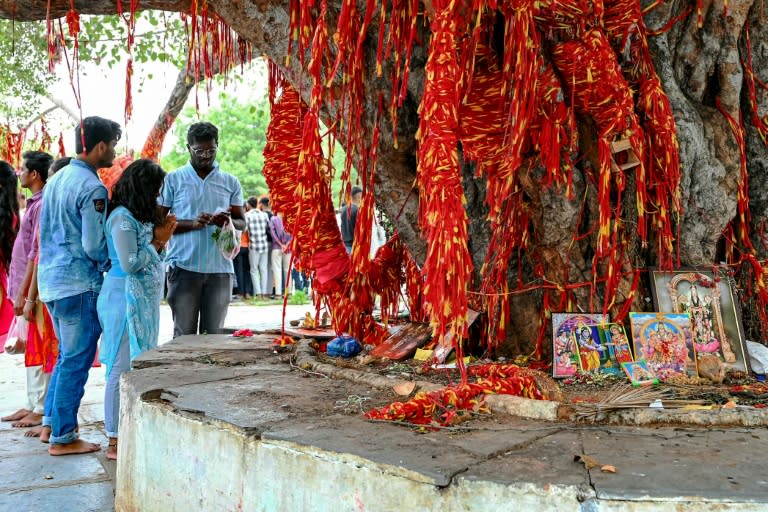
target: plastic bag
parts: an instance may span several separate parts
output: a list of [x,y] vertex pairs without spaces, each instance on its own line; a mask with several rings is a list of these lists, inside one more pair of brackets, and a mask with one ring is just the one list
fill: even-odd
[[231,219],[228,219],[222,228],[217,227],[212,235],[213,238],[222,255],[229,260],[234,260],[240,250],[240,237],[238,233],[235,229]]
[[335,357],[344,357],[346,358],[353,357],[362,351],[362,347],[358,340],[350,336],[345,335],[335,338],[327,344],[326,351],[328,356]]
[[22,316],[14,316],[11,322],[5,343],[5,351],[9,354],[23,354],[26,346],[28,334],[28,321]]
[[758,343],[747,340],[746,343],[750,361],[750,366],[753,372],[757,374],[764,374],[768,373],[768,347]]

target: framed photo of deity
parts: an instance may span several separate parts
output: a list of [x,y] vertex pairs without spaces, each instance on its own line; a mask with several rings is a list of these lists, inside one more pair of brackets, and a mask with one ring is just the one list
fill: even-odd
[[592,325],[578,324],[575,329],[572,335],[579,358],[578,358],[581,371],[585,373],[601,373],[601,369],[608,360],[607,356],[608,352],[607,348],[602,342],[599,325]]
[[649,367],[647,361],[641,359],[633,362],[626,362],[622,363],[622,367],[633,386],[643,386],[647,385],[658,384],[658,380]]
[[621,374],[621,367],[623,363],[630,363],[634,361],[630,345],[629,339],[622,324],[616,323],[607,323],[609,324],[599,325],[603,339],[603,344],[607,349],[607,359],[610,363],[611,368],[615,367],[618,371],[613,373]]
[[564,378],[573,376],[580,370],[581,366],[577,343],[574,333],[578,326],[583,326],[607,323],[608,315],[593,313],[552,313],[553,352],[553,378]]
[[710,355],[717,356],[723,364],[726,370],[749,372],[749,358],[746,351],[745,335],[741,320],[741,314],[733,282],[728,276],[721,273],[716,268],[707,270],[689,269],[681,269],[674,271],[663,271],[652,268],[650,272],[654,305],[659,312],[689,313],[691,318],[692,339],[699,357]]
[[640,313],[630,312],[630,322],[636,360],[644,359],[655,376],[663,381],[676,376],[698,376],[697,358],[692,338],[690,317],[688,313]]

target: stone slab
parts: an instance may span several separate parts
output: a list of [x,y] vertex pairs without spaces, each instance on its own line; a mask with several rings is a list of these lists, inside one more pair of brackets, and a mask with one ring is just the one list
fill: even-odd
[[449,485],[454,476],[464,471],[470,466],[478,462],[479,457],[456,446],[450,449],[440,443],[434,443],[427,440],[421,434],[400,426],[368,422],[359,417],[338,416],[329,421],[305,418],[302,422],[280,425],[262,434],[263,442],[280,441],[318,448],[324,451],[354,456],[373,463],[391,466],[393,472],[413,472],[423,476],[422,481],[441,487]]
[[[501,429],[477,430],[463,433],[459,435],[446,431],[434,432],[424,438],[444,447],[457,447],[486,459],[502,455],[506,452],[523,449],[528,446],[558,430],[556,427],[542,429],[542,424],[518,418],[511,418]],[[483,429],[483,422],[481,421],[473,424],[478,428]]]
[[308,411],[313,411],[318,400],[331,400],[332,393],[345,389],[344,397],[357,391],[354,385],[346,381],[336,381],[329,379],[306,379],[283,364],[273,364],[267,361],[256,367],[253,373],[238,378],[164,387],[160,398],[178,410],[229,423],[257,435],[278,423],[291,418],[299,418],[303,421],[312,421],[312,415],[308,416]]
[[176,338],[151,352],[161,353],[170,351],[201,350],[209,351],[230,350],[256,350],[270,347],[274,336],[257,334],[252,337],[241,338],[232,336],[228,334],[217,334],[215,335],[187,335]]
[[150,367],[197,363],[204,364],[218,364],[224,366],[242,365],[254,362],[265,357],[272,352],[273,335],[259,335],[249,338],[235,338],[225,335],[206,335],[204,336],[182,336],[154,350],[144,353],[133,361],[133,369],[141,369]]
[[34,454],[39,454],[46,453],[47,446],[40,442],[39,438],[25,437],[24,434],[28,429],[13,429],[0,431],[0,460],[4,460],[8,457],[19,455]]
[[87,483],[55,488],[38,488],[22,491],[0,493],[0,510],[24,512],[32,511],[37,512],[62,512],[66,511],[81,512],[108,512],[113,510],[114,492],[109,482],[99,482],[97,483]]
[[510,450],[498,456],[483,461],[473,466],[458,478],[473,481],[488,481],[515,486],[521,482],[536,484],[540,489],[553,485],[588,488],[589,484],[588,474],[582,465],[573,462],[574,454],[581,453],[582,443],[578,432],[563,430],[548,431],[547,429],[538,431],[539,436],[544,436],[522,447]]
[[[211,419],[219,420],[256,433],[260,432],[269,425],[288,418],[290,414],[288,408],[275,410],[273,401],[265,398],[265,394],[275,396],[270,391],[271,383],[260,380],[254,381],[250,379],[246,381],[224,381],[169,388],[161,395],[161,399],[170,403],[176,410],[199,415]],[[290,396],[285,396],[286,406],[290,401]]]
[[644,500],[651,499],[673,501],[684,500],[692,496],[705,500],[765,503],[768,510],[768,479],[765,475],[765,458],[768,451],[768,436],[764,429],[732,431],[684,430],[667,429],[654,433],[653,429],[617,429],[618,434],[584,433],[584,452],[602,463],[614,465],[618,473],[604,473],[597,469],[590,470],[590,477],[600,499]]
[[43,486],[59,486],[67,483],[106,480],[108,475],[96,457],[90,454],[86,455],[61,457],[52,457],[45,452],[40,454],[31,454],[20,456],[3,457],[0,461],[0,493],[13,489],[28,488]]
[[133,392],[141,395],[154,391],[161,390],[167,387],[210,382],[217,382],[255,374],[259,369],[240,367],[222,367],[211,365],[199,365],[171,367],[152,367],[138,371],[132,371],[123,375],[121,379],[121,387],[125,385],[133,388]]

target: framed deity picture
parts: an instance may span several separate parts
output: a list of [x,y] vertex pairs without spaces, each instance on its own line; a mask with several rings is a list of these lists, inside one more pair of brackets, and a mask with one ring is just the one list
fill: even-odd
[[608,351],[607,357],[611,361],[618,367],[627,362],[632,362],[633,358],[628,337],[623,326],[618,323],[610,323],[600,326],[601,332],[604,338],[603,345],[607,347]]
[[649,367],[647,361],[641,359],[633,362],[626,362],[622,363],[623,369],[633,386],[642,386],[646,385],[657,384],[658,380]]
[[582,372],[591,373],[600,373],[603,365],[607,360],[607,356],[608,352],[607,347],[603,345],[600,333],[600,329],[598,325],[586,325],[581,323],[576,326],[572,336],[575,342],[575,346],[579,356],[578,361]]
[[690,317],[688,313],[641,313],[629,312],[634,349],[636,360],[645,359],[654,374],[662,381],[675,376],[681,375],[698,376],[697,363],[694,345],[692,339]]
[[574,332],[575,345],[579,353],[579,361],[582,372],[603,373],[618,376],[622,375],[622,362],[633,362],[632,354],[628,340],[622,325],[615,323],[603,323],[605,324],[590,325],[578,324]]
[[577,341],[574,335],[576,327],[607,323],[608,315],[593,313],[552,313],[553,337],[553,378],[563,378],[575,375],[581,367]]
[[701,356],[709,354],[717,356],[723,363],[726,370],[749,371],[749,359],[746,352],[744,331],[741,321],[741,314],[738,302],[734,292],[734,286],[731,279],[712,270],[682,269],[669,272],[653,269],[650,272],[654,304],[657,310],[661,312],[690,313],[692,336],[697,354]]

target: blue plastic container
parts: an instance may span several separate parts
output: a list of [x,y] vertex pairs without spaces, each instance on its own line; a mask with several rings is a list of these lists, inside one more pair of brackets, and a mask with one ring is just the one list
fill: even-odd
[[362,346],[356,339],[350,336],[339,336],[330,341],[327,345],[327,355],[333,357],[342,357],[346,358],[353,357],[362,351]]

